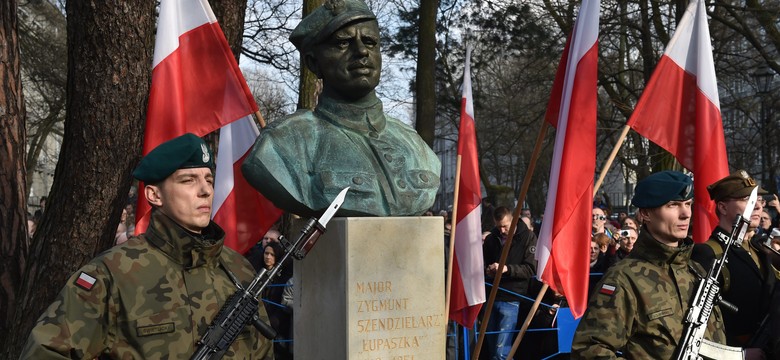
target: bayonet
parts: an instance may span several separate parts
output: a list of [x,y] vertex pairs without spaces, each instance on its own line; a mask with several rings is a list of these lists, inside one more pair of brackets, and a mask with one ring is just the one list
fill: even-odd
[[208,328],[203,336],[198,342],[196,351],[190,360],[221,359],[227,350],[247,324],[252,323],[265,337],[272,339],[276,337],[276,333],[271,327],[260,320],[257,312],[259,305],[258,297],[269,284],[291,256],[301,260],[310,251],[321,234],[327,231],[325,227],[329,221],[336,213],[343,203],[349,188],[347,187],[341,191],[319,219],[311,218],[303,228],[298,238],[293,244],[286,248],[284,253],[271,270],[261,269],[248,287],[244,288],[237,284],[238,290],[230,296]]

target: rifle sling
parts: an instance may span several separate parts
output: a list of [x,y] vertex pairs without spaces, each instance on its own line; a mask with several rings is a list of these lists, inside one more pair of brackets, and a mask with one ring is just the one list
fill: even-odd
[[[722,266],[721,273],[719,279],[722,280],[721,285],[721,294],[727,293],[730,288],[730,272],[728,266]],[[715,256],[714,259],[718,259],[722,257],[724,252],[721,243],[716,241],[708,240],[704,244],[708,245],[713,251]]]

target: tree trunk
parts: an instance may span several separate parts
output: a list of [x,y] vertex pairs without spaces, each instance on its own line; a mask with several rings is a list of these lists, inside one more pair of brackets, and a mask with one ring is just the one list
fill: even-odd
[[67,113],[64,138],[46,211],[35,235],[29,258],[36,261],[27,263],[25,278],[15,307],[14,330],[0,341],[0,347],[7,355],[2,358],[16,358],[37,318],[53,300],[71,273],[113,244],[117,226],[132,178],[130,173],[139,161],[150,80],[154,26],[154,0],[125,1],[117,0],[68,1],[66,5],[68,41]]
[[26,205],[25,134],[25,111],[22,91],[17,10],[18,4],[16,0],[0,1],[0,125],[0,199],[0,313],[2,317],[0,324],[0,334],[10,334],[14,327],[10,321],[16,299],[22,282],[24,265],[28,250]]
[[224,34],[237,62],[242,50],[242,46],[244,26],[244,21],[247,4],[247,0],[224,0],[212,2],[212,9]]
[[[321,81],[305,66],[303,54],[300,54],[300,71],[299,94],[297,108],[300,109],[312,109],[316,106],[318,97],[321,90]],[[322,4],[322,0],[303,0],[302,18],[305,17],[317,8]]]
[[438,4],[438,0],[420,0],[418,55],[416,78],[416,122],[415,127],[418,133],[425,142],[432,148],[435,134],[436,101],[435,86],[435,57],[436,41],[435,37],[436,23],[436,15]]

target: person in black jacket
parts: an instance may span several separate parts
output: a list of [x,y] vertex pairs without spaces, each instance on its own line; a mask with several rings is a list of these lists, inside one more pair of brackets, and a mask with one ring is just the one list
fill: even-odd
[[[506,359],[513,342],[517,323],[517,319],[521,308],[519,295],[527,295],[530,280],[535,276],[536,268],[535,254],[536,236],[522,222],[518,222],[517,229],[512,241],[506,263],[502,270],[502,275],[498,291],[488,324],[487,331],[496,331],[501,333],[486,337],[488,352],[492,354],[491,359]],[[506,239],[513,217],[509,209],[505,207],[499,207],[494,210],[493,217],[496,226],[487,237],[483,245],[484,264],[486,265],[486,278],[491,285],[497,272],[503,245]]]
[[[770,311],[771,293],[777,279],[778,271],[773,266],[768,254],[761,252],[761,244],[755,244],[750,238],[758,226],[764,203],[759,200],[754,206],[747,235],[742,243],[732,245],[729,249],[727,261],[720,274],[719,278],[722,298],[735,306],[739,309],[735,312],[724,309],[723,314],[728,346],[751,346],[753,337]],[[729,238],[735,219],[745,211],[750,193],[757,185],[753,178],[744,170],[739,170],[707,187],[710,196],[715,202],[719,223],[705,243],[696,245],[693,250],[692,259],[702,264],[705,269],[709,269],[715,260],[723,256],[725,241]],[[758,195],[767,193],[759,188]]]

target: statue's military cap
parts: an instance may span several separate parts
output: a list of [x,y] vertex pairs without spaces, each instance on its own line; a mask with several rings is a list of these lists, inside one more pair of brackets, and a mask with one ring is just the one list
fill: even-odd
[[[712,200],[718,201],[730,198],[741,198],[750,195],[751,192],[757,185],[753,178],[744,170],[736,170],[726,177],[715,182],[707,187],[708,192]],[[758,194],[762,196],[769,193],[759,187]]]
[[632,204],[639,208],[655,208],[663,205],[670,201],[681,200],[687,200],[693,198],[693,181],[690,176],[677,171],[662,171],[653,174],[639,181],[636,186]]
[[314,45],[321,43],[337,30],[348,24],[358,21],[376,20],[376,16],[362,0],[326,0],[322,5],[313,11],[301,21],[293,31],[289,39],[301,53],[305,53]]
[[145,156],[132,174],[135,178],[148,184],[153,184],[158,183],[164,180],[178,169],[189,168],[196,168],[205,167],[214,169],[213,157],[206,143],[199,137],[190,133],[188,133],[163,143],[159,145]]

